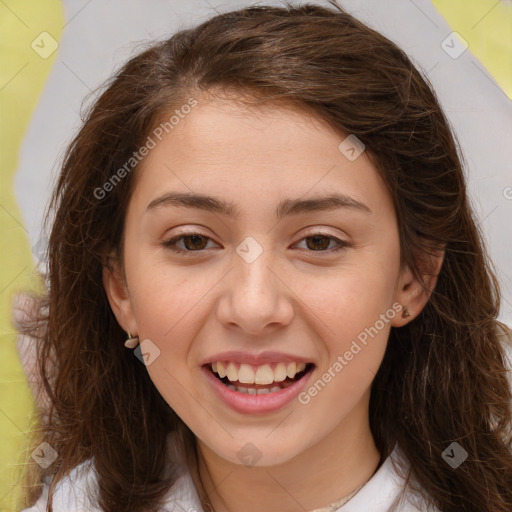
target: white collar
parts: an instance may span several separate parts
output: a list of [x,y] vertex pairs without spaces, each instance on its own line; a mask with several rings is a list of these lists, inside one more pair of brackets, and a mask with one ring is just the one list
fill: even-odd
[[[403,464],[403,459],[396,446],[391,454],[372,477],[350,501],[338,509],[337,512],[387,512],[393,504],[397,502],[396,512],[440,512],[434,508],[428,508],[424,502],[407,493],[402,496],[404,482],[395,469],[395,464]],[[54,512],[102,512],[94,498],[96,486],[96,474],[89,460],[74,468],[58,485],[54,493]],[[191,511],[204,512],[190,473],[185,471],[167,493],[162,511]],[[48,480],[43,489],[43,493],[34,506],[26,509],[21,512],[45,512],[48,493]]]
[[[350,501],[336,510],[338,512],[386,512],[395,504],[397,505],[396,512],[439,512],[435,507],[427,507],[425,502],[407,492],[403,493],[404,487],[404,480],[397,472],[396,465],[404,465],[407,470],[407,465],[397,446],[373,476]],[[176,510],[204,512],[190,473],[186,471],[176,482],[167,495],[167,499],[164,510]],[[168,506],[182,507],[177,509]]]

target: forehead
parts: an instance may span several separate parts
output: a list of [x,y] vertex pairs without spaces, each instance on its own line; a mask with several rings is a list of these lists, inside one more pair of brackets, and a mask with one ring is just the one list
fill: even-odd
[[238,102],[221,99],[201,101],[170,130],[147,155],[137,170],[136,195],[150,199],[156,193],[163,193],[167,189],[221,196],[239,197],[242,204],[244,198],[253,199],[258,195],[259,200],[275,195],[290,197],[304,196],[309,191],[325,195],[335,189],[359,198],[370,195],[381,204],[387,191],[376,169],[364,152],[352,162],[339,150],[340,143],[349,135],[337,131],[313,112],[290,105],[247,106]]
[[[306,150],[311,154],[320,145],[335,144],[342,135],[337,132],[308,106],[300,107],[290,102],[268,103],[259,105],[243,103],[239,100],[200,98],[197,105],[175,125],[169,133],[164,135],[169,145],[178,148],[194,149],[193,158],[205,157],[213,145],[217,147],[215,155],[209,154],[216,159],[234,157],[238,154],[254,158],[290,158]],[[304,137],[311,141],[307,148],[303,147]],[[154,155],[159,151],[149,154],[148,164]]]

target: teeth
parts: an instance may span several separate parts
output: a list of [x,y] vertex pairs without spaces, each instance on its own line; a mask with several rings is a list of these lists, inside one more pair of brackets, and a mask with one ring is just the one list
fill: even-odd
[[276,382],[280,382],[284,381],[287,377],[287,368],[285,364],[283,363],[278,363],[275,368],[274,371],[274,381]]
[[289,363],[287,367],[287,374],[289,378],[293,378],[297,372],[296,371],[296,363]]
[[269,393],[271,393],[282,390],[278,387],[274,387],[269,390],[270,389],[264,388],[259,389],[251,388],[247,388],[231,385],[233,384],[226,384],[227,387],[232,390],[243,393],[243,394],[258,395]]
[[213,371],[216,371],[221,378],[225,377],[226,376],[226,372],[224,366],[221,362],[217,362],[217,370],[213,369],[213,364],[212,367]]
[[251,366],[247,364],[241,364],[238,373],[238,381],[241,383],[254,384],[255,382],[255,375],[253,370]]
[[234,382],[238,380],[238,372],[237,368],[234,363],[230,362],[228,365],[226,372],[228,380],[232,382]]
[[265,385],[272,384],[274,380],[274,374],[271,367],[267,363],[266,365],[260,366],[258,368],[255,375],[255,383],[258,384]]
[[306,368],[306,364],[293,362],[289,363],[277,363],[274,368],[268,364],[258,366],[254,372],[254,365],[244,363],[240,364],[233,362],[219,362],[210,363],[212,370],[222,378],[226,377],[231,382],[238,382],[246,384],[250,384],[269,385],[275,382],[283,382],[287,377],[292,379]]

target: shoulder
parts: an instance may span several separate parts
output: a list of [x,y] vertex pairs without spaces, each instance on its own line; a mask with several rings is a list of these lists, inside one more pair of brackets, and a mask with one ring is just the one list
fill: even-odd
[[[72,471],[58,483],[53,493],[53,512],[102,512],[94,498],[96,486],[96,477],[92,461],[89,460],[84,462],[72,469]],[[47,478],[43,485],[42,493],[34,505],[20,512],[46,512],[49,495],[48,495],[51,478]]]
[[424,500],[408,492],[405,486],[405,481],[401,475],[403,471],[407,471],[408,463],[397,446],[369,481],[365,485],[350,501],[335,512],[366,512],[370,510],[374,512],[440,512],[437,508],[430,505]]
[[[90,459],[76,467],[64,478],[58,483],[53,494],[53,512],[103,512],[96,499],[97,493],[97,480],[94,465]],[[174,504],[185,510],[194,510],[198,512],[202,512],[201,504],[190,474],[185,471],[175,482],[166,495],[165,500],[166,505]],[[47,508],[50,479],[44,482],[41,495],[34,505],[20,512],[46,512]]]

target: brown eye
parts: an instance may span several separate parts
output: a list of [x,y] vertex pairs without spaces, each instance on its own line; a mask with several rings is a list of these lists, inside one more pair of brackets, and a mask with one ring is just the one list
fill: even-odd
[[191,235],[183,236],[184,244],[187,249],[191,250],[204,249],[206,245],[205,240],[206,242],[207,238],[200,235],[194,234],[196,235]]
[[[317,233],[312,235],[305,237],[298,243],[305,241],[305,245],[308,252],[312,252],[329,253],[327,254],[335,253],[344,249],[351,246],[349,242],[341,240],[335,237],[325,234]],[[336,245],[329,247],[332,241]]]
[[312,243],[306,243],[308,249],[315,250],[323,250],[327,249],[330,243],[331,238],[323,235],[316,235],[308,237],[304,239]]
[[[200,253],[206,252],[208,241],[214,241],[210,238],[199,233],[185,233],[170,239],[162,243],[163,246],[177,253],[188,256],[195,252]],[[300,242],[305,241],[308,252],[330,253],[335,253],[351,246],[350,243],[329,235],[319,233],[303,238]],[[333,241],[335,245],[333,247],[329,247]]]
[[[211,239],[205,236],[198,233],[190,233],[186,234],[182,234],[166,241],[162,245],[167,248],[174,251],[179,253],[194,252],[201,252],[205,249],[207,244]],[[176,242],[183,241],[183,246],[180,248]]]

